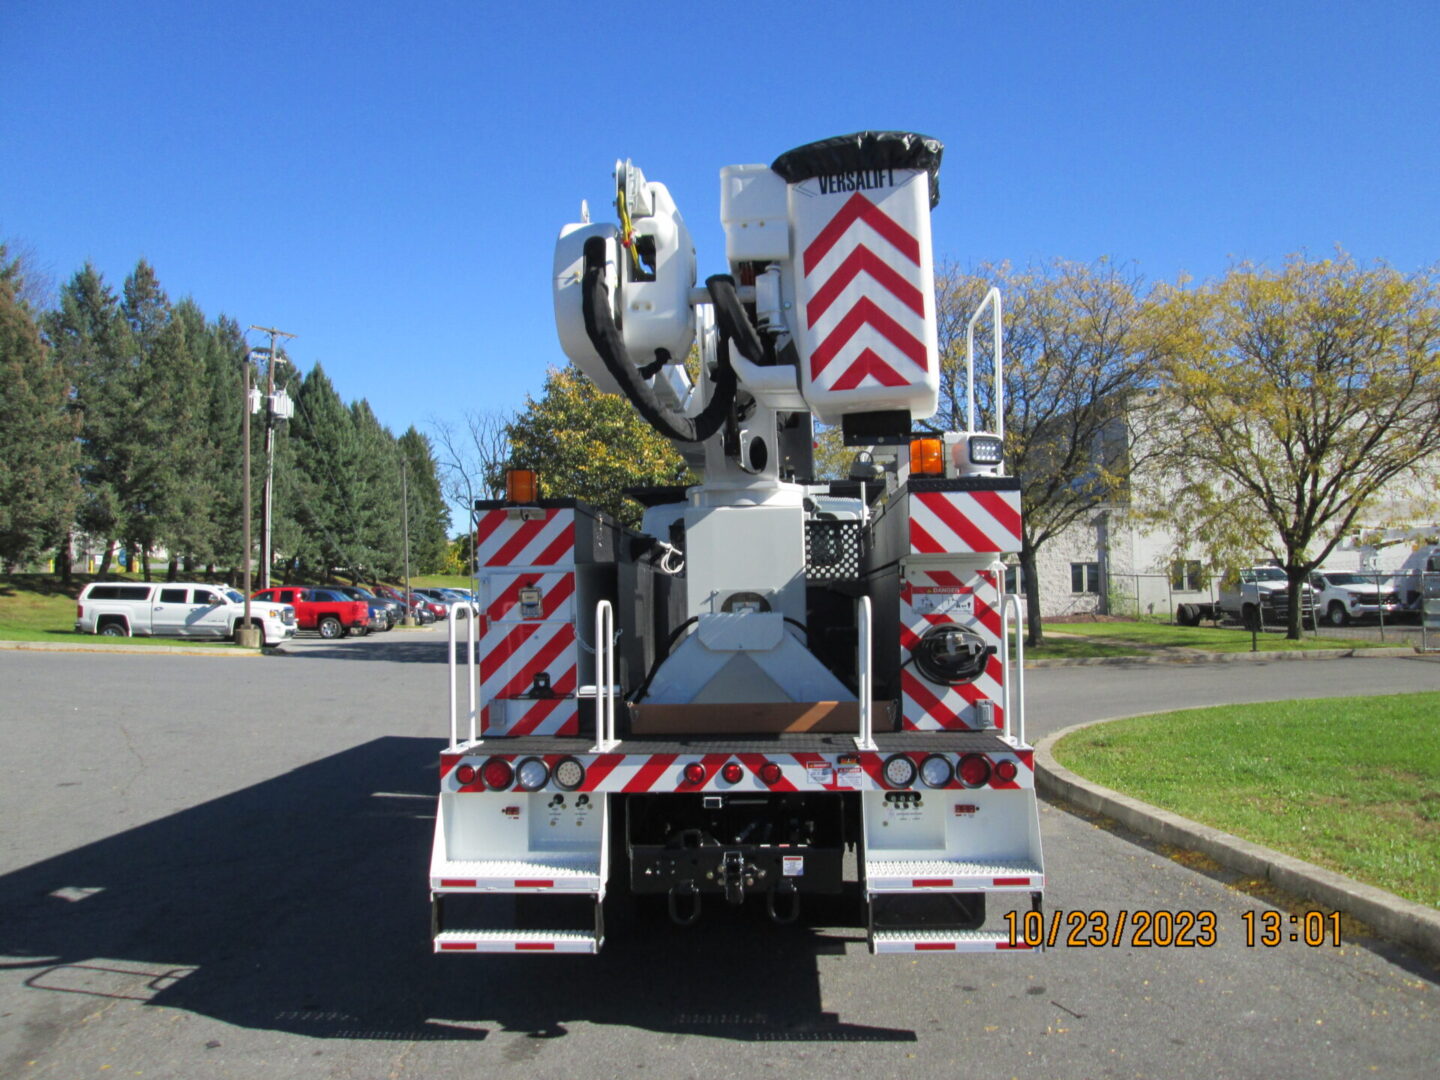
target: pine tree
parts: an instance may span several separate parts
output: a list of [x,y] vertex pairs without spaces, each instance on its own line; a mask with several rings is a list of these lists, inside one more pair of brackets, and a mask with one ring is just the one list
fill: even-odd
[[294,498],[296,531],[293,556],[302,575],[325,575],[335,567],[351,567],[358,563],[354,533],[358,526],[359,450],[353,419],[319,364],[303,379],[295,395],[296,411],[291,433],[295,470]]
[[356,521],[353,532],[356,542],[352,572],[372,577],[393,576],[402,568],[401,489],[399,458],[394,436],[380,424],[367,402],[362,399],[351,406],[351,415],[358,449],[355,500]]
[[133,373],[129,364],[129,333],[120,313],[117,299],[93,265],[87,262],[60,291],[60,308],[44,318],[45,335],[75,390],[71,405],[79,424],[79,476],[81,492],[76,522],[84,532],[105,545],[100,571],[108,570],[111,558],[110,541],[119,535],[120,491],[128,466],[121,437],[133,404]]
[[69,406],[70,386],[63,363],[42,341],[33,313],[19,295],[23,279],[18,262],[8,259],[4,246],[0,244],[0,561],[8,566],[29,559],[69,531],[78,499],[75,475],[77,422]]

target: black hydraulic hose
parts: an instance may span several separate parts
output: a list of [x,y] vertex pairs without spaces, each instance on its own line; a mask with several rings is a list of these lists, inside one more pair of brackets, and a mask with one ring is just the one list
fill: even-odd
[[722,362],[714,376],[711,398],[699,415],[690,418],[664,407],[628,357],[620,330],[614,321],[604,280],[605,239],[593,236],[584,244],[584,273],[582,285],[582,308],[587,335],[613,378],[640,414],[662,435],[683,442],[700,442],[719,431],[729,415],[737,389],[736,375],[728,363]]
[[706,279],[706,286],[711,295],[717,325],[723,337],[734,341],[742,355],[752,363],[760,365],[765,363],[764,348],[757,331],[749,320],[740,302],[733,277],[727,275],[714,275]]

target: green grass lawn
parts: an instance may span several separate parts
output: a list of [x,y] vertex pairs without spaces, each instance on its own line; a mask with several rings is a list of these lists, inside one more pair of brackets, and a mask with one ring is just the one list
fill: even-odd
[[65,586],[58,577],[46,574],[0,575],[0,640],[18,641],[86,643],[106,647],[123,644],[203,646],[213,648],[234,648],[233,642],[193,639],[138,637],[121,638],[77,634],[74,630],[76,603],[75,596],[93,577],[89,575],[75,575],[70,586]]
[[1369,698],[1337,698],[1183,711],[1097,725],[1066,737],[1055,746],[1056,760],[1084,777],[1173,812],[1430,905],[1440,905],[1440,692]]
[[[1214,652],[1247,652],[1251,650],[1251,634],[1245,630],[1204,627],[1185,627],[1153,622],[1046,623],[1046,631],[1131,642],[1141,646],[1194,648]],[[1278,633],[1261,633],[1258,637],[1258,648],[1262,651],[1281,651],[1383,647],[1384,643],[1368,641],[1306,636],[1299,641],[1291,641]]]
[[[1070,640],[1048,637],[1043,644],[1035,648],[1026,647],[1024,656],[1027,661],[1038,659],[1077,659],[1103,657],[1140,657],[1146,655],[1146,649],[1104,642],[1081,640]],[[1011,656],[1015,655],[1012,641]]]
[[412,587],[425,588],[454,588],[469,591],[473,586],[473,581],[467,575],[418,575],[410,577]]

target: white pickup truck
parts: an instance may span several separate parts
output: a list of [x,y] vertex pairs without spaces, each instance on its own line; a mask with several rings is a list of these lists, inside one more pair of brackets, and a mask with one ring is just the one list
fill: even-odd
[[1404,610],[1400,593],[1381,575],[1368,575],[1350,572],[1319,571],[1311,575],[1311,584],[1318,592],[1317,607],[1322,617],[1330,624],[1338,627],[1362,618],[1378,618],[1382,613],[1388,616]]
[[[126,582],[92,582],[83,588],[77,600],[75,631],[110,636],[168,636],[216,639],[233,637],[244,616],[244,595],[225,586],[179,582],[152,583]],[[276,645],[296,634],[295,610],[289,605],[251,601],[251,622],[262,630],[262,641],[268,645]]]
[[[1287,624],[1289,606],[1288,579],[1284,569],[1273,565],[1248,567],[1239,571],[1238,580],[1223,586],[1215,603],[1183,603],[1176,610],[1176,621],[1182,625],[1198,625],[1202,619],[1218,622],[1227,618],[1247,626],[1273,626]],[[1316,592],[1308,583],[1301,590],[1302,624],[1311,624],[1315,616]]]

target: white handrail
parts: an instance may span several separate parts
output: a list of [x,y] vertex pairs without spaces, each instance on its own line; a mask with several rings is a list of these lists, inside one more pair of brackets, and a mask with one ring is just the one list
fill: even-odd
[[615,733],[615,695],[614,672],[613,609],[609,601],[602,600],[597,604],[595,617],[596,715],[596,742],[592,750],[593,754],[611,751],[618,743]]
[[966,367],[967,431],[972,432],[976,431],[974,384],[974,326],[988,306],[993,308],[994,394],[995,433],[1003,442],[1004,434],[1002,315],[1002,299],[998,287],[992,287],[967,323],[966,336]]
[[857,671],[859,734],[854,740],[858,749],[874,751],[878,749],[873,739],[872,703],[873,699],[872,680],[872,619],[871,602],[869,596],[861,596],[858,601],[857,623],[858,637]]
[[449,695],[450,745],[452,749],[458,745],[458,725],[457,696],[455,679],[456,675],[455,649],[457,642],[454,618],[447,621],[448,651],[447,663]]
[[[1004,675],[1004,698],[1005,722],[1011,741],[1018,745],[1025,745],[1024,685],[1024,639],[1021,626],[1023,615],[1018,594],[1005,595],[1002,605],[1002,668]],[[1015,613],[1016,643],[1016,685],[1018,708],[1014,714],[1011,710],[1011,695],[1009,658],[1010,612],[1013,605]]]
[[477,615],[467,604],[465,608],[467,621],[468,638],[467,657],[467,680],[469,688],[469,735],[471,744],[477,743],[477,723],[478,719],[476,658],[477,654]]

